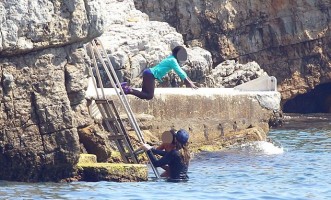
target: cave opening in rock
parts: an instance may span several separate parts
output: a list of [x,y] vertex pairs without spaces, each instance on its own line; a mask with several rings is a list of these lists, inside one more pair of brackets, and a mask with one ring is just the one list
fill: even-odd
[[300,95],[299,95],[292,99],[287,101],[284,105],[283,108],[283,112],[288,113],[299,113],[303,114],[314,113],[331,113],[331,82],[329,83],[321,84],[315,87],[314,89],[307,93]]

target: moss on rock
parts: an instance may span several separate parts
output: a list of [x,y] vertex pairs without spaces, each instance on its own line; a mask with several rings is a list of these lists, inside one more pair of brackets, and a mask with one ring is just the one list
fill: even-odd
[[79,175],[81,176],[81,181],[104,181],[127,182],[133,182],[144,181],[148,180],[148,170],[147,165],[139,164],[128,164],[108,163],[79,163],[77,166]]
[[96,155],[92,154],[80,154],[79,160],[78,162],[79,164],[92,163],[97,163],[97,159]]
[[[199,147],[196,151],[208,151],[210,152],[219,151],[223,148],[221,146],[217,145],[206,145]],[[194,150],[193,152],[195,152]]]

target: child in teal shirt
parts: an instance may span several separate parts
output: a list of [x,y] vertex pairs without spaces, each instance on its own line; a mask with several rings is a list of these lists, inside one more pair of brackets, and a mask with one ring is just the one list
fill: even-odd
[[151,100],[154,96],[155,84],[155,78],[161,82],[163,77],[173,69],[177,75],[182,79],[187,86],[196,89],[198,88],[189,78],[185,72],[180,67],[179,63],[186,61],[187,57],[187,53],[184,47],[178,46],[172,50],[172,54],[166,58],[162,60],[159,64],[151,68],[145,69],[142,76],[143,76],[142,90],[140,91],[133,89],[125,83],[122,83],[122,87],[125,94],[131,94],[143,99]]

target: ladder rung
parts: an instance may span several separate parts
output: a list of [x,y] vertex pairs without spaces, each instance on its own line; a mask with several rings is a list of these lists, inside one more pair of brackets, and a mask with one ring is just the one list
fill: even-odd
[[114,140],[125,139],[124,135],[110,135],[107,137],[111,140]]
[[135,155],[138,155],[145,152],[143,149],[140,148],[136,150],[133,152]]
[[125,155],[127,158],[131,158],[133,156],[129,153],[125,153]]
[[112,117],[107,117],[109,118],[104,118],[104,120],[106,120],[110,122],[114,122],[118,120],[119,120],[119,119]]
[[116,130],[115,130],[112,128],[105,127],[105,130],[111,133],[113,132],[117,132],[121,134],[121,133]]
[[112,100],[100,99],[94,101],[96,102],[94,103],[99,104],[108,104],[108,102],[112,102]]

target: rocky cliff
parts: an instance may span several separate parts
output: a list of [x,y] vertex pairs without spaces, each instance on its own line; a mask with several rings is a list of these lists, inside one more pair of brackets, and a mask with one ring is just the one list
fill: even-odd
[[[177,45],[183,45],[185,42],[182,35],[174,28],[167,23],[163,22],[150,20],[148,16],[135,8],[133,0],[105,0],[106,7],[105,8],[106,13],[112,13],[107,16],[107,21],[105,27],[105,33],[100,38],[106,49],[120,80],[128,82],[133,86],[141,87],[141,73],[146,68],[154,66],[164,58],[171,53],[171,49]],[[182,67],[191,79],[196,82],[201,87],[232,87],[260,76],[266,74],[257,63],[249,64],[242,67],[240,63],[229,61],[217,65],[213,63],[212,56],[210,52],[198,46],[187,48],[188,54],[188,61]],[[157,87],[180,87],[184,83],[173,73],[170,74],[164,78],[162,83],[158,83]],[[109,83],[105,82],[106,87],[109,87]]]
[[[190,46],[200,46],[212,52],[214,64],[218,64],[224,60],[233,59],[243,63],[250,61],[255,61],[270,75],[275,76],[278,80],[278,88],[282,95],[283,103],[301,94],[305,94],[321,84],[328,84],[331,80],[331,73],[330,40],[331,36],[330,27],[330,19],[331,2],[327,0],[252,0],[238,1],[234,0],[224,1],[203,0],[199,1],[179,0],[160,1],[150,0],[135,0],[136,7],[149,15],[152,20],[165,21],[175,27],[183,36],[186,44]],[[329,95],[320,96],[308,94],[306,100],[293,102],[300,107],[306,108],[305,102],[309,102],[310,105],[317,106],[321,104],[325,107],[324,112],[331,110],[330,93],[326,91]],[[319,102],[312,102],[317,98],[323,99]]]
[[47,181],[70,177],[73,170],[73,166],[77,163],[80,150],[78,128],[91,123],[85,103],[84,92],[87,86],[86,60],[85,53],[82,48],[82,44],[102,34],[104,21],[100,2],[92,0],[62,1],[58,0],[52,1],[28,1],[20,0],[16,1],[0,1],[0,82],[0,179],[7,180],[34,181],[39,180]]
[[[90,59],[82,46],[96,37],[100,37],[118,74],[121,81],[129,80],[133,86],[139,86],[140,74],[143,69],[154,65],[170,53],[170,49],[176,45],[184,43],[183,36],[177,32],[175,28],[164,22],[150,21],[147,15],[136,9],[132,0],[74,0],[70,1],[54,0],[33,1],[15,0],[0,1],[0,145],[0,180],[35,181],[54,181],[73,176],[80,152],[95,153],[100,161],[107,161],[111,153],[111,146],[106,137],[88,113],[85,96],[88,76],[86,65],[90,65]],[[230,87],[265,74],[255,62],[244,65],[237,62],[225,61],[213,69],[212,53],[200,47],[188,47],[189,60],[183,67],[192,79],[202,86]],[[165,87],[182,84],[177,76],[170,74],[160,86]]]

